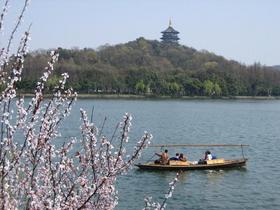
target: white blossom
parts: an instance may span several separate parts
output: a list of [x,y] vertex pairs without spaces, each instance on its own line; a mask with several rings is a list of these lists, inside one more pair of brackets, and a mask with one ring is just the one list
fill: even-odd
[[[57,51],[51,51],[49,61],[36,85],[32,99],[27,104],[23,97],[17,99],[16,82],[20,81],[24,64],[24,59],[27,53],[27,43],[30,38],[28,30],[22,38],[17,51],[11,57],[9,47],[0,49],[0,81],[5,87],[0,96],[0,171],[2,182],[0,182],[0,209],[59,209],[63,210],[70,209],[114,209],[118,203],[118,192],[116,188],[116,182],[120,174],[126,173],[133,165],[150,142],[153,136],[146,131],[137,143],[133,151],[127,150],[126,146],[130,138],[132,116],[126,112],[118,126],[119,131],[110,138],[105,137],[94,122],[90,122],[86,112],[81,108],[81,137],[69,138],[61,145],[56,142],[58,138],[64,135],[59,130],[61,124],[70,113],[72,105],[77,98],[77,93],[71,88],[66,88],[66,84],[69,77],[67,73],[61,74],[60,79],[54,90],[51,98],[46,98],[44,92],[47,82],[52,74],[59,55]],[[9,0],[6,0],[0,18],[0,30],[3,29],[3,18],[7,12]],[[146,199],[146,204],[155,209],[165,208],[165,204],[152,203],[151,199]],[[30,0],[26,0],[16,24],[22,23],[22,17]],[[12,67],[11,74],[6,73],[3,67],[8,64]],[[171,187],[166,199],[170,197],[175,187]],[[175,186],[176,180],[171,186]]]

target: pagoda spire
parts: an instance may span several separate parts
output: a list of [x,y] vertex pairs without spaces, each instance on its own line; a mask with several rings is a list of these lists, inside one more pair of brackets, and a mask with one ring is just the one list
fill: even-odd
[[167,29],[161,32],[162,34],[162,35],[161,39],[163,43],[179,44],[178,43],[179,38],[178,36],[179,32],[175,30],[172,26],[171,17],[169,20],[169,25]]

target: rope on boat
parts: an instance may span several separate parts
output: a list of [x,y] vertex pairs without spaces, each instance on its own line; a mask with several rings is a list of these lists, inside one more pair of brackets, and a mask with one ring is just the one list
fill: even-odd
[[[160,147],[160,151],[162,152],[164,147],[241,147],[242,155],[242,156],[245,161],[244,148],[242,147],[247,147],[251,145],[245,144],[160,144],[158,145],[151,145],[148,147]],[[152,160],[154,158],[155,154],[148,160],[148,162]]]
[[148,147],[162,147],[160,148],[167,147],[240,147],[240,145],[243,149],[244,146],[250,146],[246,144],[160,144],[158,145],[151,145]]
[[243,149],[243,145],[241,144],[242,156],[244,160],[245,158]]

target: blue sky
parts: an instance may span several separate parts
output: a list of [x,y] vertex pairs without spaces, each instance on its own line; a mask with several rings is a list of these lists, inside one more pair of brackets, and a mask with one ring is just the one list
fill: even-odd
[[[172,18],[173,27],[180,32],[180,43],[200,50],[205,49],[216,54],[248,64],[259,62],[266,65],[273,65],[280,64],[280,0],[274,0],[98,0],[32,0],[25,17],[23,28],[32,22],[32,40],[30,44],[31,50],[42,48],[46,49],[60,47],[68,48],[77,47],[82,48],[86,47],[95,48],[106,43],[113,44],[128,42],[142,36],[148,39],[160,39],[160,32],[166,28],[170,17]],[[11,11],[20,6],[23,0],[12,0]]]

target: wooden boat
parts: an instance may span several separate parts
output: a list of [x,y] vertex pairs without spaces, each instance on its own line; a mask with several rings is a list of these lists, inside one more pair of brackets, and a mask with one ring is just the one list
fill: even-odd
[[246,163],[247,159],[237,159],[235,160],[224,160],[224,162],[222,163],[202,164],[197,164],[179,165],[175,165],[177,164],[171,165],[170,164],[166,165],[156,164],[152,162],[150,162],[142,164],[140,163],[135,165],[141,169],[148,170],[193,170],[214,170],[225,169],[241,167],[246,165]]
[[243,147],[245,146],[249,146],[250,145],[246,145],[240,144],[242,145],[234,144],[181,144],[176,145],[172,144],[174,145],[153,145],[149,147],[161,147],[159,148],[168,147],[241,147],[242,151],[242,158],[238,159],[230,160],[226,160],[222,158],[213,160],[207,160],[206,163],[202,164],[198,164],[197,162],[183,161],[171,161],[166,165],[158,164],[153,163],[155,162],[150,162],[141,164],[141,163],[134,165],[136,166],[140,169],[147,170],[179,170],[217,170],[222,169],[239,168],[245,166],[248,159],[244,157]]

